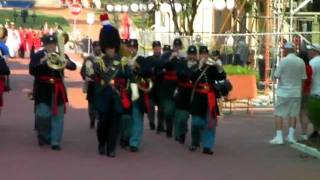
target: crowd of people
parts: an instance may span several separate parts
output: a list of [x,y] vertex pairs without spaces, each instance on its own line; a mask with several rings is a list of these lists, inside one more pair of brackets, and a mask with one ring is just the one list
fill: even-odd
[[[320,126],[319,123],[320,115],[319,117],[320,103],[320,78],[320,45],[315,43],[307,46],[307,51],[302,51],[298,54],[294,43],[289,42],[285,42],[283,49],[283,58],[276,69],[274,77],[278,81],[278,85],[276,93],[277,99],[274,110],[275,118],[276,136],[269,142],[272,144],[283,144],[285,140],[290,143],[294,143],[297,142],[295,135],[297,121],[300,119],[302,131],[301,132],[300,140],[320,140],[319,130]],[[283,137],[283,123],[284,119],[288,119],[289,130],[286,138]],[[312,134],[308,135],[308,125],[310,121],[313,123],[314,127]]]
[[[223,69],[219,51],[210,52],[207,46],[190,45],[184,53],[182,40],[178,38],[174,39],[173,45],[162,45],[159,40],[152,43],[153,55],[146,57],[138,55],[139,41],[135,39],[121,40],[118,29],[110,24],[108,14],[102,14],[100,18],[103,26],[100,31],[99,40],[92,43],[92,52],[85,57],[80,71],[84,82],[83,90],[87,94],[90,128],[97,128],[98,153],[110,157],[115,157],[118,144],[123,148],[132,152],[140,152],[143,136],[144,115],[147,114],[150,129],[160,134],[164,132],[167,138],[172,138],[179,143],[185,144],[187,135],[191,133],[191,143],[188,150],[194,152],[201,148],[204,154],[213,155],[216,137],[216,129],[220,112],[219,105],[219,98],[226,96],[232,88]],[[38,49],[30,54],[29,72],[34,78],[33,97],[35,108],[35,126],[39,146],[51,146],[52,150],[61,150],[64,117],[68,100],[64,77],[64,70],[76,71],[76,64],[63,52],[63,47],[69,39],[67,34],[63,32],[61,28],[57,28],[42,34],[41,42],[29,44],[28,38],[20,38],[21,42],[25,39],[25,43],[20,43],[18,47],[27,49],[31,47]],[[279,81],[277,91],[277,102],[274,113],[276,118],[276,137],[269,142],[273,144],[283,144],[283,118],[289,118],[289,133],[286,141],[292,143],[296,142],[295,135],[296,122],[299,116],[305,117],[305,113],[312,123],[320,118],[318,112],[320,105],[320,76],[320,45],[316,44],[308,46],[308,53],[303,55],[305,62],[295,54],[295,46],[288,41],[284,46],[284,57],[274,75]],[[15,54],[10,54],[9,31],[16,32],[17,39],[21,37],[19,32],[12,25],[8,28],[1,27],[0,35],[0,46],[2,57],[0,64],[0,107],[2,107],[2,97],[6,87],[6,80],[10,72],[5,60]],[[302,139],[307,140],[307,129],[308,121],[301,117],[303,130]],[[319,137],[319,126],[315,126],[310,138]],[[191,118],[191,128],[187,127]]]

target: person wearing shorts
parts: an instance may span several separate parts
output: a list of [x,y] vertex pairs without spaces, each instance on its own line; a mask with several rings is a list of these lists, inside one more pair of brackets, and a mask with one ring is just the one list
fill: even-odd
[[274,110],[275,119],[276,135],[270,142],[270,144],[284,144],[283,133],[283,119],[289,119],[289,132],[286,140],[290,143],[296,142],[294,133],[295,135],[296,122],[298,118],[300,113],[301,101],[301,94],[302,90],[303,80],[307,78],[306,75],[305,64],[302,59],[295,55],[295,47],[291,42],[287,42],[284,46],[284,51],[285,57],[280,61],[279,65],[275,71],[274,78],[278,80],[278,85],[276,93],[277,99]]

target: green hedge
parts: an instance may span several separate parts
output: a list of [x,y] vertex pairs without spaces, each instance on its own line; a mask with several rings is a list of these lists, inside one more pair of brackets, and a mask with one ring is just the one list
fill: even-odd
[[[31,11],[28,12],[29,15],[27,19],[27,23],[23,23],[20,14],[20,10],[17,10],[16,12],[18,16],[17,19],[16,23],[16,27],[35,28],[39,29],[47,20],[49,26],[53,26],[56,22],[57,23],[62,26],[65,30],[70,30],[70,26],[68,21],[62,16],[58,16],[48,15],[36,12],[36,20],[34,24],[32,16],[33,12]],[[14,20],[14,11],[12,10],[0,10],[0,24],[5,24],[6,21],[13,22]]]
[[224,69],[228,76],[229,75],[255,75],[257,79],[258,82],[259,80],[259,76],[257,71],[248,66],[231,65],[226,65],[222,67],[224,68]]

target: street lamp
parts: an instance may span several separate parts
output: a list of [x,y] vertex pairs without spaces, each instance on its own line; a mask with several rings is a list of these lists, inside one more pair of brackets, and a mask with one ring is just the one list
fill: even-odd
[[228,10],[232,10],[235,6],[235,0],[214,0],[213,3],[213,4],[215,8],[216,9],[220,11],[224,10],[226,7]]
[[[88,13],[87,16],[87,23],[89,26],[89,32],[91,32],[92,26],[94,24],[95,20],[95,14],[93,13]],[[90,54],[91,50],[91,39],[88,35],[88,54]]]
[[122,6],[119,4],[115,5],[114,8],[115,12],[116,12],[120,13],[122,10]]
[[109,3],[106,7],[107,11],[111,13],[113,12],[114,8],[114,6],[110,4]]
[[235,6],[235,0],[227,0],[226,2],[226,6],[228,10],[232,10]]
[[139,5],[135,3],[133,3],[133,5],[132,3],[130,7],[132,12],[138,12],[139,10]]
[[129,10],[129,6],[127,5],[122,5],[122,11],[124,12],[128,12]]

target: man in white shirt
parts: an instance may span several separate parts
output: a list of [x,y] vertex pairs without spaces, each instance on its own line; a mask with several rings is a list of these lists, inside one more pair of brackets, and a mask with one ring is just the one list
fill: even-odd
[[295,132],[297,118],[299,117],[301,102],[301,97],[303,80],[307,78],[306,73],[304,61],[302,59],[295,55],[295,47],[291,42],[287,42],[284,47],[284,52],[285,58],[282,59],[274,74],[274,78],[278,80],[278,85],[276,93],[277,97],[277,101],[275,105],[274,113],[275,117],[276,135],[270,142],[272,144],[283,144],[283,119],[288,117],[289,121],[289,130],[288,137],[285,139],[290,143],[296,142],[294,134]]
[[313,124],[314,126],[314,130],[312,134],[309,137],[310,140],[317,139],[319,139],[320,137],[319,131],[320,127],[320,75],[320,44],[315,44],[307,46],[308,52],[308,57],[311,59],[309,63],[312,69],[312,79],[310,96],[308,100],[307,106],[308,110],[308,116],[310,120]]

